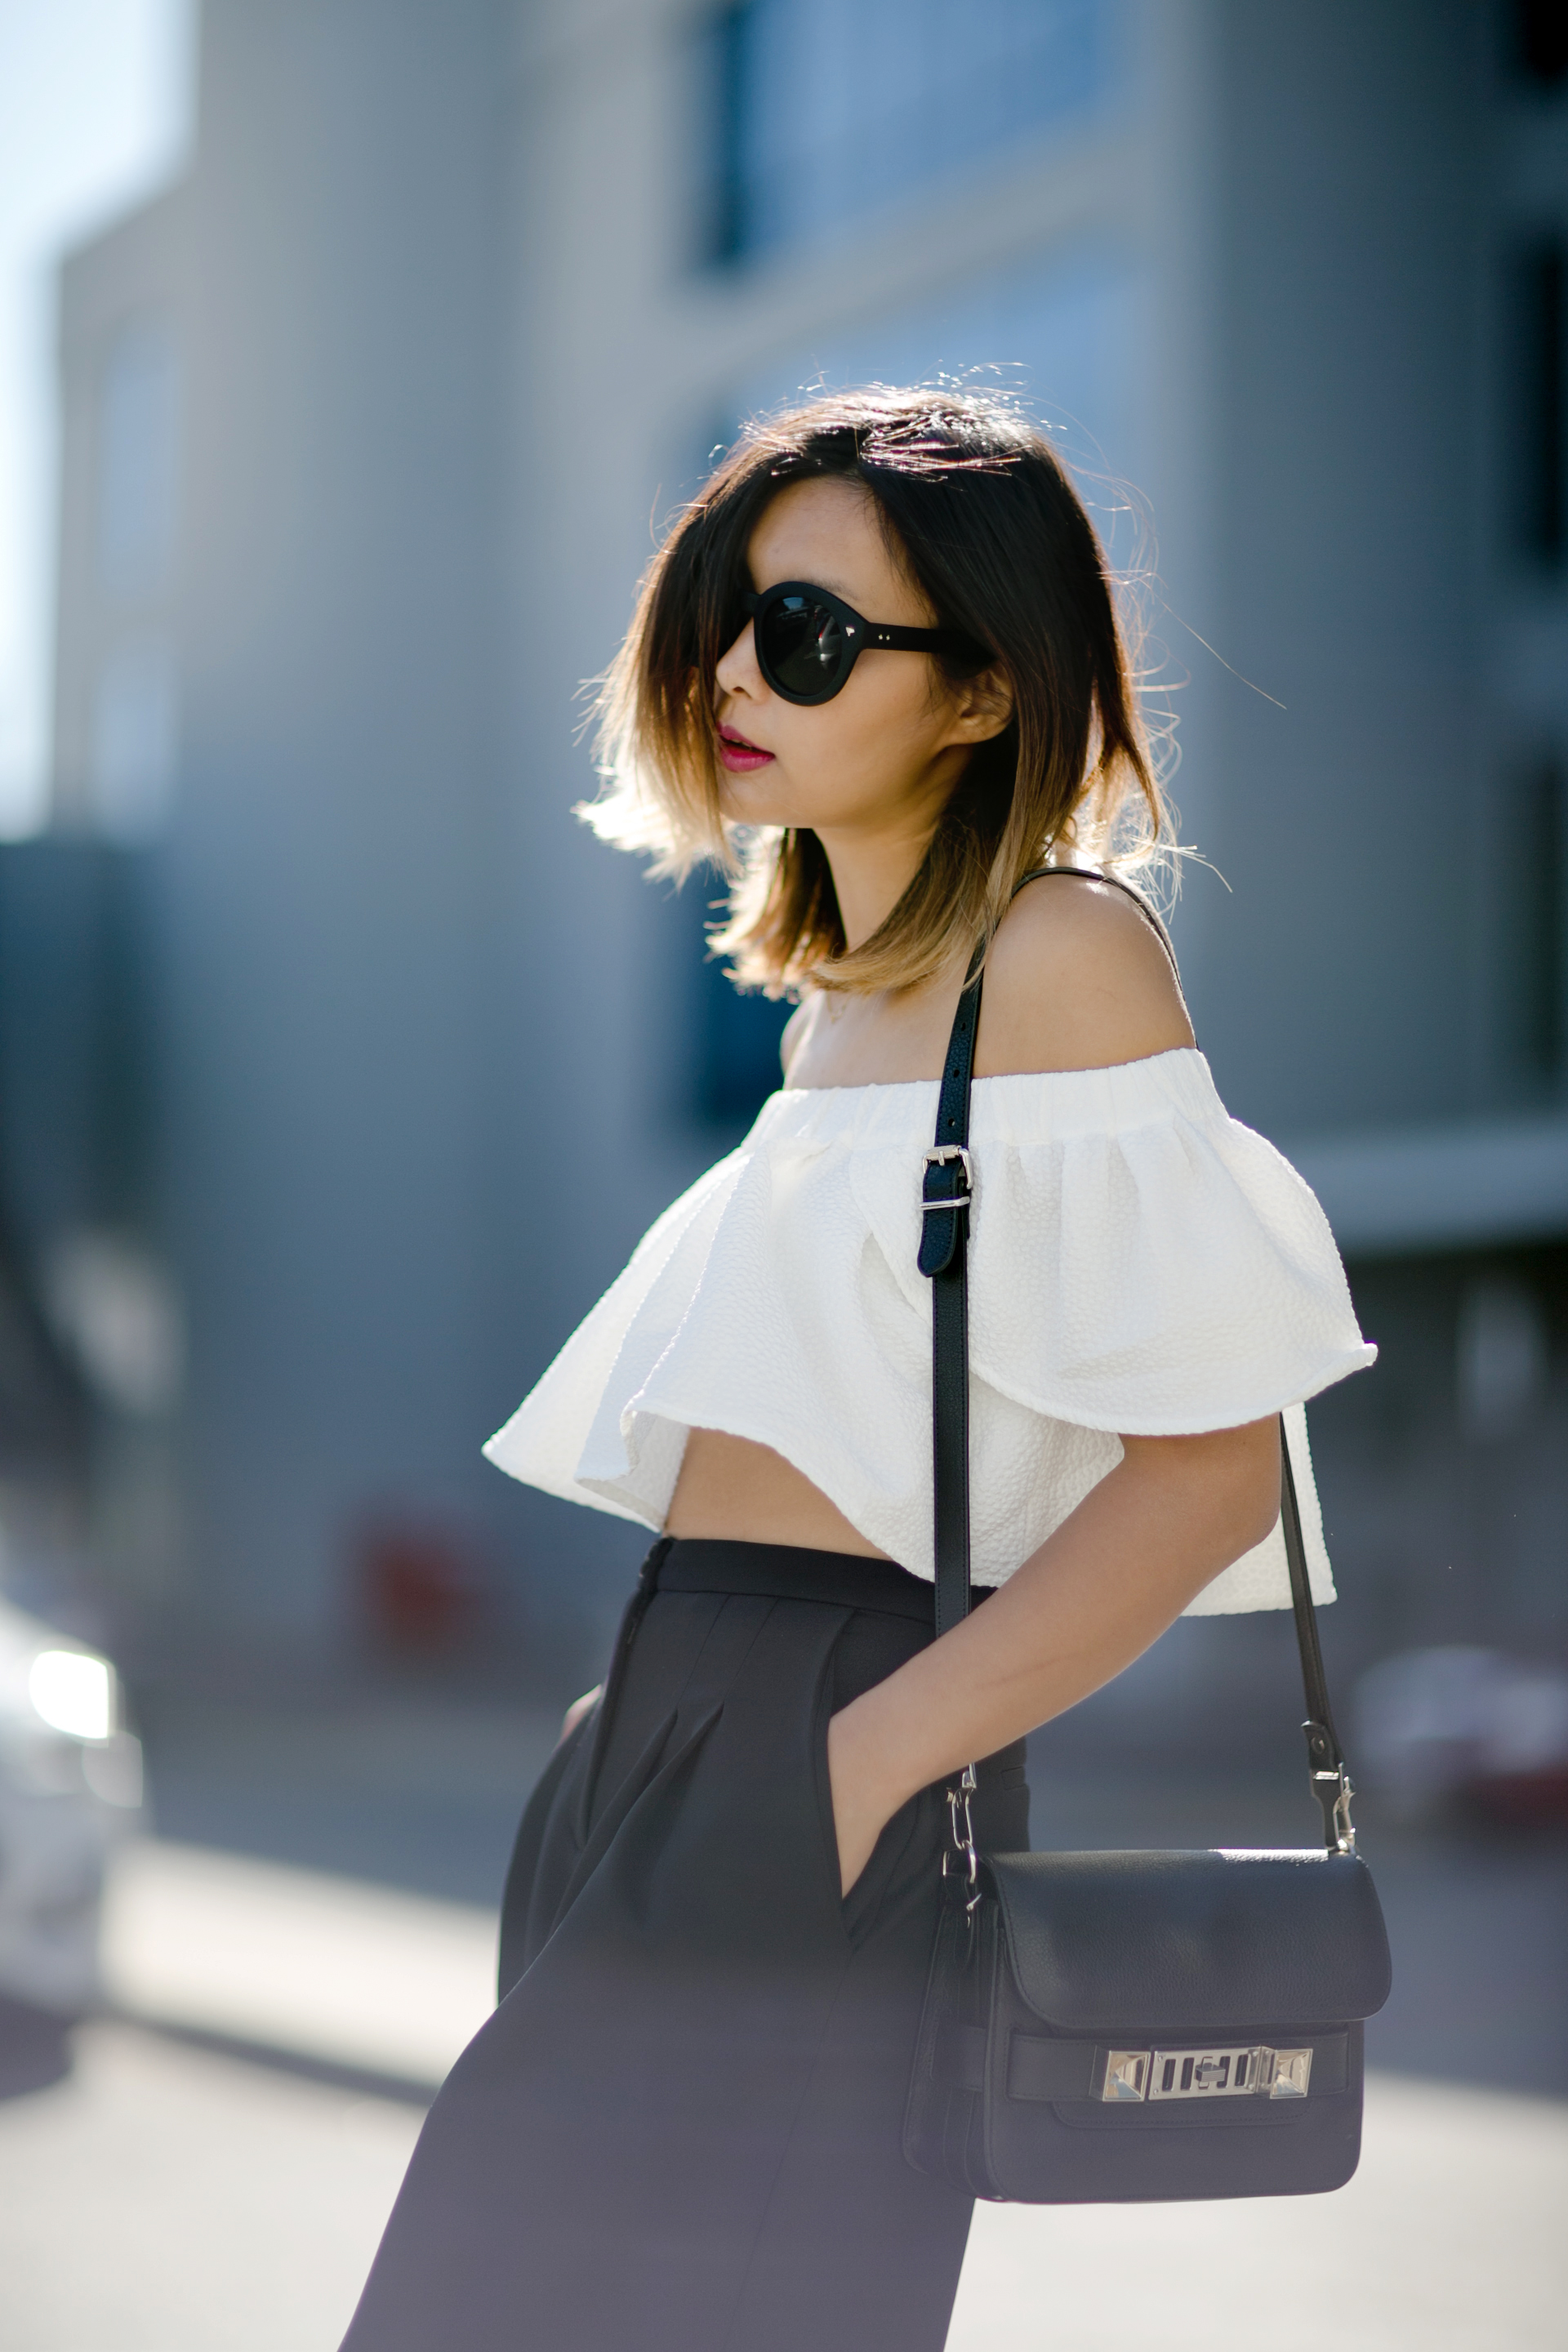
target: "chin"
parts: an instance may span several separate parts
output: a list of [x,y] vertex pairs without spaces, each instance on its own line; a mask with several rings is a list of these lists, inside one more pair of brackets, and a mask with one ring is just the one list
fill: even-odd
[[748,826],[809,826],[814,821],[791,810],[786,796],[781,793],[771,771],[746,776],[723,772],[719,798],[721,816],[729,822]]

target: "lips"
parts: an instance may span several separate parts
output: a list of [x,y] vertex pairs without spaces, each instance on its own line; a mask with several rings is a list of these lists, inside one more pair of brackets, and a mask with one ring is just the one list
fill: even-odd
[[722,765],[731,772],[751,772],[773,762],[774,755],[752,743],[735,730],[726,725],[718,727],[719,754]]

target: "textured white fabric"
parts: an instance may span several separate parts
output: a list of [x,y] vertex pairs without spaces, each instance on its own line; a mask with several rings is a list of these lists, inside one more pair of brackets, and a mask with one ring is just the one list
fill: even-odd
[[[976,1173],[970,1262],[973,1572],[977,1582],[1005,1581],[1122,1456],[1117,1434],[1171,1434],[1231,1427],[1287,1407],[1315,1596],[1333,1598],[1300,1402],[1374,1358],[1359,1332],[1334,1242],[1312,1192],[1269,1143],[1226,1117],[1201,1053],[1184,1048],[1110,1069],[981,1078],[973,1086],[971,1141]],[[824,1491],[868,1541],[920,1577],[932,1577],[930,1287],[917,1269],[922,1157],[937,1112],[935,1081],[776,1093],[763,1107],[747,1139],[673,1204],[486,1453],[503,1470],[551,1493],[662,1527],[690,1427],[721,1430],[773,1446]],[[1289,1605],[1283,1540],[1278,1529],[1200,1595],[1190,1614]]]

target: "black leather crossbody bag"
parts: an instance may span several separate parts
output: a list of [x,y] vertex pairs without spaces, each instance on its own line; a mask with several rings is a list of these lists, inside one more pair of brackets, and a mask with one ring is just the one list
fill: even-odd
[[[1046,2203],[1172,2200],[1316,2192],[1342,2186],[1356,2169],[1361,2138],[1363,2021],[1387,1999],[1391,1965],[1380,1905],[1351,1827],[1352,1785],[1330,1710],[1289,1455],[1282,1427],[1282,1517],[1304,1688],[1310,1780],[1323,1813],[1323,1846],[1277,1852],[977,1853],[970,1820],[973,1766],[948,1789],[952,1836],[943,1861],[942,1899],[907,2108],[904,2146],[910,2163],[983,2199]],[[966,1616],[970,1604],[967,1287],[968,1212],[975,1183],[967,1147],[973,1062],[983,974],[963,991],[943,1070],[935,1142],[926,1156],[920,1266],[932,1286],[936,1633]]]

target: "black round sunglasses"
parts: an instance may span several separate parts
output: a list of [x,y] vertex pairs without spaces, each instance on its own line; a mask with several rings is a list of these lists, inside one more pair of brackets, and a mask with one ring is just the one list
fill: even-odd
[[975,641],[958,630],[916,628],[869,622],[839,597],[809,583],[784,582],[762,593],[743,595],[740,609],[752,621],[758,665],[769,687],[783,698],[796,705],[822,704],[838,694],[847,683],[860,653],[868,648],[917,651],[973,657],[977,668],[992,658]]

